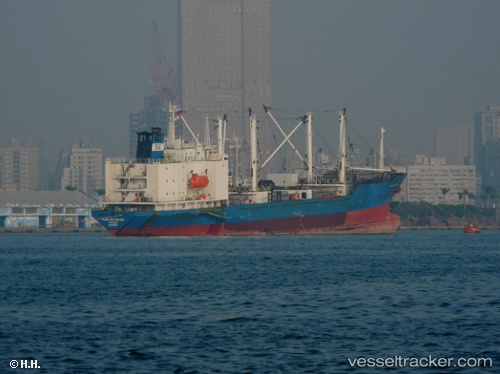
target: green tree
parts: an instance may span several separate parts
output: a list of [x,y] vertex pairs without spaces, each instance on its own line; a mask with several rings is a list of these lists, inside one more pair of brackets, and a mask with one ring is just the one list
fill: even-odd
[[[487,203],[488,197],[484,192],[479,195],[481,200],[481,207],[483,208],[487,208],[489,204]],[[485,205],[484,201],[485,203],[486,201],[486,207]]]
[[444,187],[445,188],[441,188],[441,192],[443,196],[444,199],[443,202],[446,203],[446,195],[450,190],[450,188]]
[[491,200],[492,200],[498,197],[498,194],[497,194],[495,189],[490,185],[486,185],[488,186],[483,186],[483,191],[485,196],[486,195],[487,202],[487,206],[489,209]]
[[69,185],[64,188],[68,191],[72,191],[77,190],[77,187],[76,187]]
[[96,189],[95,192],[96,192],[98,196],[104,196],[105,194],[105,189],[101,188],[102,189]]
[[473,197],[474,199],[474,194],[470,193],[467,189],[462,189],[464,190],[457,193],[459,198],[459,199],[463,201],[463,207],[464,213],[463,217],[465,220],[466,216],[466,198],[472,199]]

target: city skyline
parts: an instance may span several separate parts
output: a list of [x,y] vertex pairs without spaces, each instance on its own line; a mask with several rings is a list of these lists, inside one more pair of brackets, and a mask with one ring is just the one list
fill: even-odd
[[[349,2],[314,0],[314,7],[307,2],[272,0],[271,45],[271,73],[274,107],[300,113],[311,109],[317,126],[330,142],[331,148],[336,149],[337,111],[346,106],[350,122],[376,146],[380,125],[386,127],[386,148],[396,148],[409,154],[422,153],[431,154],[434,148],[433,139],[436,128],[473,123],[474,113],[500,103],[498,53],[494,48],[500,26],[495,18],[500,8],[499,2],[440,1],[402,2],[385,1],[371,2],[361,1]],[[0,2],[0,44],[3,60],[0,76],[0,127],[5,139],[22,136],[25,142],[45,143],[42,149],[54,161],[59,149],[64,149],[83,138],[90,139],[109,156],[128,154],[128,118],[130,112],[140,108],[144,97],[153,93],[153,86],[147,83],[152,59],[151,22],[157,20],[167,58],[176,61],[177,1],[136,2],[108,1],[69,2],[54,0],[36,3],[22,0]]]

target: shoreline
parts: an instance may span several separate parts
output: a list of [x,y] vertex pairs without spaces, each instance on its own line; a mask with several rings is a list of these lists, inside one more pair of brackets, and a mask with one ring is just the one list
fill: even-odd
[[99,233],[103,233],[108,232],[103,228],[96,227],[90,228],[61,227],[59,228],[30,228],[27,227],[23,228],[0,228],[0,234],[5,234],[28,233]]
[[[107,233],[106,229],[98,227],[88,228],[76,228],[72,227],[60,228],[29,228],[0,228],[0,234],[33,233]],[[411,230],[415,231],[432,230],[463,230],[463,226],[400,226],[398,230],[405,231]],[[482,230],[500,230],[500,226],[477,226]]]
[[[401,226],[400,225],[399,230],[463,230],[465,226],[452,226],[454,227],[446,226]],[[477,225],[477,227],[481,230],[500,230],[500,226],[483,226]]]

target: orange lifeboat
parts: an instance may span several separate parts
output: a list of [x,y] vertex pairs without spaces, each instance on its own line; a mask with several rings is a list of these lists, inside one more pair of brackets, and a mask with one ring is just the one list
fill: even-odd
[[198,174],[193,174],[190,181],[190,187],[193,188],[201,188],[207,186],[209,182],[208,176],[201,176]]

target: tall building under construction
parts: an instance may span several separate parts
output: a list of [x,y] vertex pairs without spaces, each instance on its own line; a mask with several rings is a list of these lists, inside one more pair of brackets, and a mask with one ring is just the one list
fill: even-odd
[[137,133],[148,130],[153,127],[159,127],[165,130],[168,124],[168,114],[164,109],[162,103],[162,96],[154,94],[156,95],[145,96],[143,109],[129,114],[129,136],[130,140],[129,147],[129,156],[133,158],[136,156],[137,137]]

